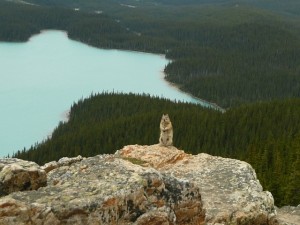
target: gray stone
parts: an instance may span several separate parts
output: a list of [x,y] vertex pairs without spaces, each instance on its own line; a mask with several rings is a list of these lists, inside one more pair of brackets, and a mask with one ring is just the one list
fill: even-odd
[[41,187],[47,185],[47,179],[45,171],[39,167],[39,165],[35,163],[13,158],[7,159],[0,159],[0,196],[3,196],[13,192],[20,191],[32,190],[36,190]]
[[[263,190],[254,170],[248,163],[237,160],[213,156],[206,154],[190,155],[174,147],[130,145],[118,151],[113,155],[100,155],[88,158],[77,157],[73,158],[63,158],[57,162],[46,163],[42,168],[47,171],[47,186],[34,191],[20,192],[14,192],[0,199],[0,225],[13,224],[78,224],[159,225],[213,225],[300,225],[299,221],[300,213],[299,207],[284,207],[276,210],[271,193]],[[5,167],[9,165],[18,168],[22,167],[33,168],[36,164],[15,159],[4,159],[0,164],[2,177],[8,177]]]
[[201,196],[197,187],[185,180],[181,180],[159,172],[152,168],[145,168],[113,155],[102,155],[94,157],[87,158],[69,165],[61,166],[48,172],[48,185],[33,192],[19,192],[13,193],[0,199],[0,224],[120,224],[134,224],[138,225],[147,224],[150,219],[152,224],[193,224],[202,224],[204,221],[205,213],[202,208]]
[[74,163],[77,162],[78,162],[84,159],[82,156],[78,155],[77,157],[71,157],[73,158],[65,157],[61,158],[58,162],[54,161],[49,162],[42,166],[41,169],[44,169],[46,172],[47,173],[54,169],[55,169],[62,166],[69,166]]
[[160,171],[178,178],[189,181],[199,188],[203,202],[203,206],[206,211],[206,220],[207,225],[216,224],[225,224],[236,225],[249,224],[253,225],[260,224],[277,224],[275,219],[276,211],[274,205],[274,201],[271,193],[263,190],[254,170],[248,163],[241,161],[227,158],[217,157],[206,154],[190,155],[174,147],[164,147],[157,145],[148,146],[130,145],[120,150],[115,154],[125,158],[135,158],[146,163],[143,165],[149,165]]
[[300,205],[299,205],[295,207],[293,206],[286,206],[279,208],[276,209],[278,213],[278,220],[280,224],[281,225],[300,225]]

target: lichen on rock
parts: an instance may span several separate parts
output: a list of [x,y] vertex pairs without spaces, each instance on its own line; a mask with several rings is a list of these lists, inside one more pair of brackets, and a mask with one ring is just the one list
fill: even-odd
[[33,162],[26,161],[14,158],[9,158],[5,159],[0,159],[0,196],[3,196],[13,192],[20,191],[31,190],[35,190],[47,184],[47,179],[45,171],[39,167],[39,165]]
[[161,172],[171,175],[180,179],[184,179],[189,181],[199,188],[203,202],[203,206],[206,211],[206,218],[205,220],[207,224],[234,224],[238,225],[247,224],[255,225],[262,224],[276,224],[274,217],[276,214],[273,197],[270,192],[263,190],[254,170],[248,163],[241,161],[232,159],[213,156],[203,153],[196,155],[185,154],[187,153],[174,147],[170,148],[163,147],[159,145],[144,146],[134,145],[130,145],[123,148],[116,153],[122,157],[129,157],[138,159],[144,161]]
[[[39,171],[47,177],[47,186],[38,188],[34,191],[13,190],[16,192],[2,192],[5,196],[0,198],[0,224],[47,224],[51,225],[62,224],[84,224],[153,225],[285,225],[296,225],[295,221],[299,220],[299,214],[295,213],[291,219],[285,208],[277,209],[282,218],[278,218],[271,193],[263,190],[253,168],[247,163],[242,161],[208,155],[203,153],[196,155],[187,154],[173,146],[166,147],[157,144],[152,146],[130,145],[119,150],[113,155],[99,155],[94,157],[84,158],[80,156],[73,158],[63,158],[57,162],[51,162],[41,167],[31,162],[21,161],[14,159],[3,159],[0,164],[2,181],[8,180],[9,176],[5,169],[9,165],[21,173],[25,168],[31,171]],[[19,179],[11,177],[12,182]],[[299,212],[295,209],[293,208],[293,212]]]
[[[101,155],[93,157],[86,158],[72,164],[58,167],[48,172],[48,185],[33,192],[15,192],[0,199],[0,224],[121,224],[144,224],[151,219],[151,224],[159,224],[163,221],[164,224],[202,224],[204,221],[205,213],[202,207],[201,195],[198,188],[189,182],[159,172],[152,168],[145,168],[113,155]],[[183,212],[187,212],[186,216],[182,216]]]

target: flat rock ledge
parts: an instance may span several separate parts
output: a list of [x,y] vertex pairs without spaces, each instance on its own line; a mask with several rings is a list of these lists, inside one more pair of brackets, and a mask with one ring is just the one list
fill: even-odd
[[84,158],[70,164],[61,165],[48,171],[47,176],[47,186],[34,191],[14,192],[0,198],[0,224],[39,224],[43,225],[74,224],[105,224],[112,224],[125,225],[129,224],[140,225],[183,225],[204,224],[205,216],[199,189],[186,179],[180,179],[170,175],[162,173],[153,168],[140,166],[138,162],[131,162],[131,160],[121,158],[117,155],[101,155],[93,157]]
[[227,158],[217,157],[202,153],[197,155],[190,155],[174,147],[164,147],[157,145],[146,146],[134,145],[129,145],[115,153],[121,157],[140,160],[144,166],[150,166],[165,174],[189,181],[199,188],[203,202],[203,206],[206,211],[205,223],[208,225],[217,224],[240,225],[244,224],[251,225],[280,224],[276,218],[276,212],[273,197],[270,192],[263,190],[254,170],[248,163],[241,161]]

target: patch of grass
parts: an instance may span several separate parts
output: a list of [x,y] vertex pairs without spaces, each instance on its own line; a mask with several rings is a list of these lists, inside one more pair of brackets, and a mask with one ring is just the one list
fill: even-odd
[[122,159],[126,160],[134,164],[142,166],[146,163],[148,162],[139,159],[128,157],[122,157]]

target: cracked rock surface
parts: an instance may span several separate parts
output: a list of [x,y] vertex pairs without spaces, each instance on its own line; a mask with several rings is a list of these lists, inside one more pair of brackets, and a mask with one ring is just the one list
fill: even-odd
[[[190,155],[174,147],[163,147],[159,145],[144,146],[138,145],[129,145],[117,151],[114,155],[99,155],[94,157],[84,158],[80,156],[72,158],[62,158],[57,162],[53,161],[41,167],[34,163],[16,159],[1,159],[0,164],[0,179],[2,197],[0,199],[0,225],[15,224],[39,224],[43,225],[74,224],[151,225],[287,225],[300,225],[299,220],[300,212],[299,207],[290,207],[276,208],[271,193],[263,190],[254,170],[248,163],[232,159],[212,156],[207,154]],[[24,175],[25,171],[32,171],[35,176]],[[27,183],[40,185],[29,187]],[[7,192],[4,184],[11,188]]]
[[46,187],[42,187],[35,191],[15,192],[4,197],[0,198],[0,224],[120,224],[134,224],[138,225],[155,224],[204,224],[205,211],[202,208],[201,196],[198,188],[188,181],[179,179],[169,175],[161,173],[152,168],[145,168],[113,155],[100,155],[95,157],[85,158],[70,164],[63,164],[51,170],[47,173],[48,178]]
[[247,224],[251,225],[266,224],[278,224],[275,218],[276,212],[273,197],[271,193],[263,190],[254,170],[248,163],[233,159],[217,157],[202,153],[197,155],[190,155],[174,147],[162,147],[158,145],[145,146],[135,145],[130,145],[123,148],[116,153],[123,157],[134,158],[144,161],[146,165],[151,166],[162,172],[184,180],[189,181],[199,188],[203,202],[203,206],[206,211],[206,224],[234,224],[238,225]]
[[12,158],[5,159],[0,159],[0,196],[4,196],[10,193],[18,191],[35,190],[43,186],[46,186],[47,182],[46,172],[42,169],[36,163]]

